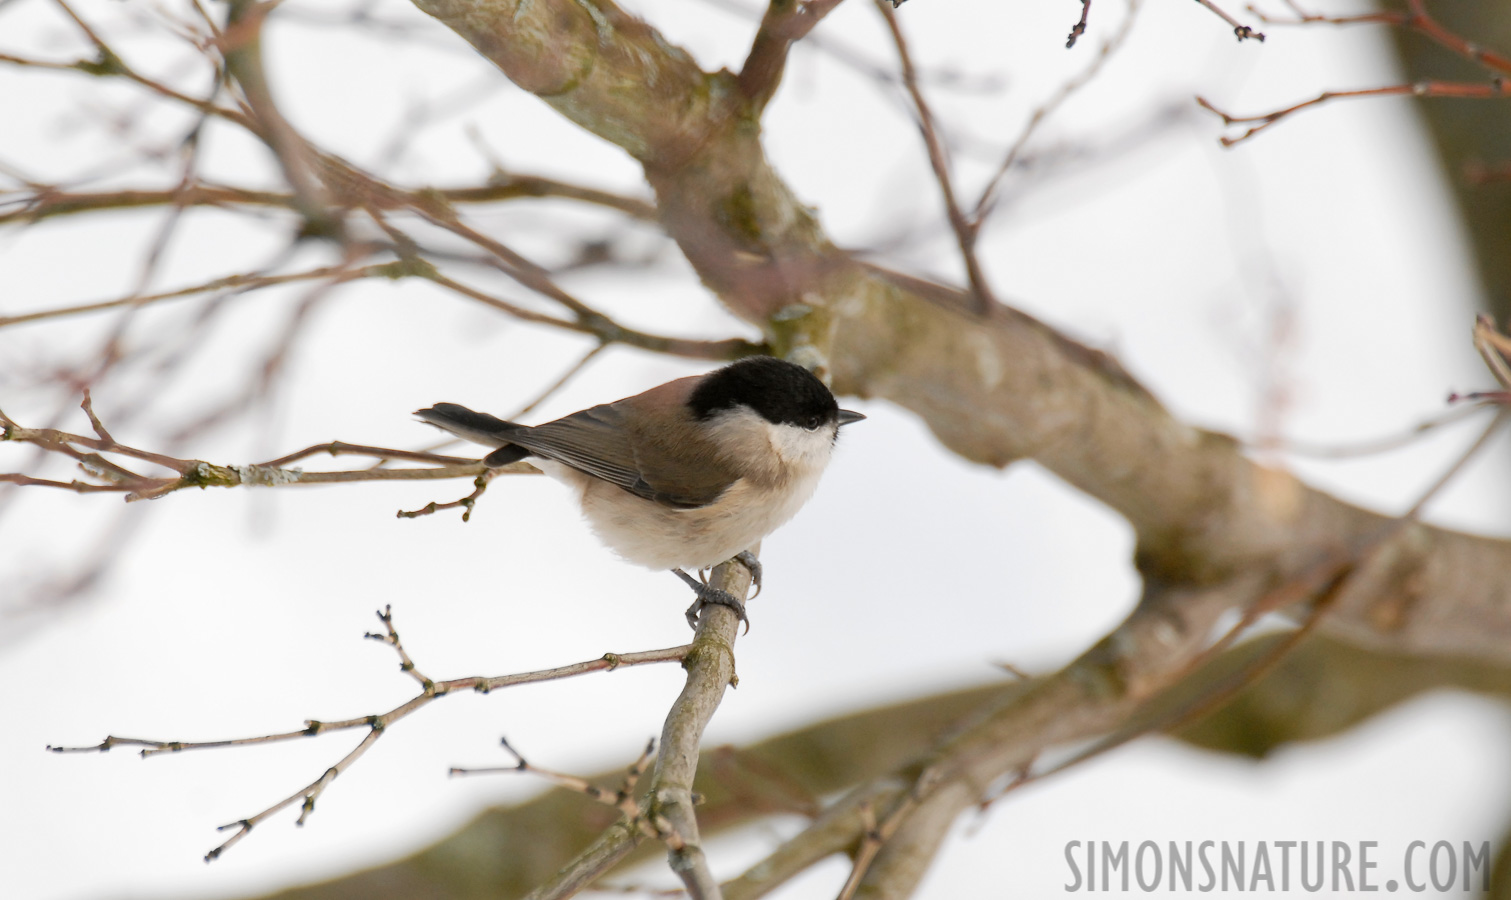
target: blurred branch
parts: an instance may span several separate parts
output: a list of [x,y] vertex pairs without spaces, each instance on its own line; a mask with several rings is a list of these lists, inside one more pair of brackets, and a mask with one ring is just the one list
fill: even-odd
[[1212,12],[1233,28],[1234,34],[1240,42],[1246,39],[1254,39],[1262,43],[1265,39],[1265,34],[1256,31],[1251,27],[1239,22],[1220,8],[1211,0],[1197,0],[1198,3]]
[[341,265],[321,267],[303,272],[268,275],[245,273],[222,277],[188,287],[151,294],[134,294],[110,300],[19,314],[0,316],[0,328],[32,322],[121,308],[138,308],[166,301],[192,297],[203,294],[224,291],[247,292],[263,288],[315,280],[341,278],[394,277],[393,265],[375,265],[354,269]]
[[[1292,455],[1326,459],[1341,459],[1379,454],[1409,446],[1428,433],[1465,419],[1480,412],[1486,407],[1483,401],[1462,404],[1445,412],[1426,419],[1400,432],[1374,439],[1335,444],[1327,444],[1294,440],[1283,440],[1265,445]],[[1245,446],[1249,449],[1259,449],[1260,442],[1249,441]],[[1461,398],[1451,395],[1450,403]]]
[[[900,77],[892,68],[869,55],[867,51],[838,39],[835,35],[810,33],[803,38],[803,46],[823,55],[880,86],[900,85]],[[993,93],[1001,90],[1002,84],[997,74],[971,75],[947,64],[920,72],[921,82],[958,92],[979,93]],[[759,25],[765,18],[766,10],[746,4],[743,0],[701,0],[707,5],[727,11]],[[899,108],[908,109],[906,101],[896,96],[895,92],[888,90],[881,95],[887,101],[900,101]]]
[[[0,214],[0,225],[17,222],[30,223],[54,217],[106,210],[117,210],[168,205],[229,207],[244,206],[294,208],[295,198],[293,194],[197,183],[174,190],[132,190],[97,192],[69,192],[54,186],[38,186],[27,194],[12,198],[0,194],[0,203],[19,207]],[[552,198],[569,199],[614,209],[640,220],[655,221],[655,206],[642,200],[540,176],[505,174],[492,177],[486,185],[454,188],[417,187],[391,189],[409,202],[389,197],[376,197],[378,208],[397,209],[428,197],[454,204],[482,204],[529,198]]]
[[980,222],[967,219],[957,200],[950,172],[949,160],[935,124],[934,116],[922,94],[906,39],[889,0],[876,0],[876,4],[887,25],[898,53],[905,87],[914,104],[917,122],[923,138],[933,173],[939,186],[946,209],[947,218],[955,235],[977,309],[984,312],[997,303],[976,255],[976,247]]
[[1446,28],[1430,15],[1423,0],[1407,0],[1407,11],[1388,11],[1346,16],[1329,16],[1304,12],[1294,2],[1288,2],[1296,14],[1296,18],[1286,19],[1270,17],[1252,6],[1248,8],[1267,24],[1290,25],[1325,24],[1343,25],[1366,24],[1383,24],[1414,31],[1453,53],[1478,64],[1495,74],[1511,75],[1511,58],[1493,51]]
[[1253,136],[1278,121],[1301,110],[1337,99],[1384,96],[1412,96],[1426,98],[1452,97],[1457,98],[1486,99],[1511,96],[1511,87],[1503,78],[1484,83],[1453,82],[1428,80],[1413,83],[1376,88],[1347,91],[1326,91],[1313,98],[1276,111],[1258,115],[1237,116],[1224,112],[1203,97],[1197,97],[1198,104],[1222,118],[1224,125],[1256,123],[1238,136],[1224,136],[1220,140],[1224,146],[1232,146]]
[[18,66],[58,69],[72,69],[93,77],[120,77],[137,84],[160,96],[196,110],[205,115],[212,116],[234,123],[255,132],[254,121],[242,112],[189,96],[161,82],[142,75],[133,68],[64,0],[53,0],[56,4],[95,48],[97,55],[93,60],[80,60],[66,64],[33,60],[11,56],[0,56],[0,61]]
[[528,310],[497,297],[460,283],[442,274],[433,267],[418,268],[412,273],[448,290],[504,312],[522,321],[543,324],[596,337],[603,343],[619,343],[657,352],[697,359],[730,360],[760,352],[762,347],[747,340],[736,338],[714,341],[677,338],[654,335],[628,328],[572,298],[571,307],[577,318],[566,320]]
[[[1477,176],[1511,158],[1511,129],[1506,129],[1507,116],[1487,111],[1477,104],[1422,102],[1420,106],[1471,240],[1487,302],[1501,320],[1511,314],[1511,255],[1503,252],[1511,235],[1511,192],[1488,186]],[[1499,3],[1434,3],[1432,16],[1423,0],[1407,0],[1406,8],[1353,16],[1323,17],[1301,8],[1295,0],[1285,2],[1295,18],[1282,24],[1382,24],[1394,26],[1390,32],[1402,66],[1412,82],[1443,81],[1477,82],[1487,73],[1499,79],[1511,75],[1511,57],[1504,51],[1511,46],[1511,6]]]
[[253,130],[272,152],[286,180],[293,190],[293,206],[305,221],[303,234],[344,240],[344,227],[338,214],[334,216],[331,199],[319,175],[320,162],[316,152],[284,117],[275,102],[264,69],[261,46],[262,26],[280,0],[229,0],[226,26],[220,44],[227,72],[240,88],[256,125]]
[[431,282],[451,292],[483,304],[519,320],[596,337],[601,345],[620,344],[693,359],[730,360],[762,351],[762,346],[743,339],[703,340],[657,335],[629,328],[557,288],[542,274],[537,282],[569,306],[574,318],[565,319],[531,310],[446,277],[429,261],[414,256],[394,262],[353,268],[345,265],[327,266],[296,273],[269,275],[246,273],[221,277],[193,286],[148,295],[139,294],[103,301],[0,317],[0,328],[120,308],[136,309],[166,301],[184,299],[208,293],[227,291],[245,293],[273,286],[328,279],[334,283],[370,278],[394,279],[419,278]]
[[[999,185],[1015,164],[1040,125],[1055,113],[1068,99],[1098,76],[1107,62],[1124,46],[1142,7],[1142,0],[1129,0],[1126,14],[1113,36],[1102,43],[1092,60],[1083,71],[1064,83],[1049,99],[1036,108],[983,190],[970,216],[971,225],[978,230],[994,208]],[[1083,31],[1091,0],[1084,0],[1082,18],[1077,27]],[[1081,32],[1073,29],[1067,47],[1072,46]]]
[[758,117],[779,86],[791,46],[804,37],[843,0],[771,0],[738,77],[738,88],[750,104],[752,115]]

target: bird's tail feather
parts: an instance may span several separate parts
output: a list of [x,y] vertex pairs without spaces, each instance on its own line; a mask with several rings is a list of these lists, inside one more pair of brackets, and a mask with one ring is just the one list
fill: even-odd
[[485,446],[499,448],[485,458],[488,465],[498,467],[518,460],[529,454],[527,450],[510,443],[510,437],[525,427],[451,403],[439,403],[432,407],[415,411],[415,415],[424,421],[459,437]]

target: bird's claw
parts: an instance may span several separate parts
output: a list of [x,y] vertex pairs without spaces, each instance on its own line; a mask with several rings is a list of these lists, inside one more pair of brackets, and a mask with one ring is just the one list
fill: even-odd
[[695,590],[699,596],[687,610],[685,614],[690,627],[696,629],[700,613],[706,606],[719,605],[727,607],[735,613],[739,621],[745,625],[745,634],[749,631],[750,625],[744,602],[733,593],[707,585],[702,585]]
[[749,599],[754,599],[761,593],[762,585],[763,565],[748,549],[737,554],[733,558],[745,566],[750,573],[754,592]]

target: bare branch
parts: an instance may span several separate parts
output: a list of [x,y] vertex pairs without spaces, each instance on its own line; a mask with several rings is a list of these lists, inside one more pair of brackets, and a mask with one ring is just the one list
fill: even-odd
[[94,77],[123,77],[161,96],[196,110],[205,115],[212,116],[237,124],[255,133],[254,122],[239,111],[227,108],[186,95],[162,83],[144,76],[128,65],[118,53],[64,0],[53,0],[95,47],[98,55],[95,60],[84,60],[65,66],[1,56],[0,61],[24,65],[54,68],[71,68]]
[[[335,442],[311,447],[266,464],[219,465],[196,459],[178,458],[121,444],[110,438],[90,438],[54,429],[25,429],[0,413],[0,440],[32,444],[45,451],[77,459],[86,472],[105,483],[60,482],[13,473],[0,473],[0,482],[59,488],[79,492],[112,492],[125,494],[127,500],[155,499],[188,487],[286,486],[371,481],[420,480],[467,477],[478,478],[498,473],[535,474],[539,471],[523,462],[492,470],[477,461],[425,453]],[[399,459],[442,463],[436,467],[395,469],[373,468],[355,471],[309,472],[280,465],[321,452],[372,456],[381,459]],[[175,471],[176,477],[147,476],[113,463],[100,454],[120,455]],[[92,420],[98,423],[91,407],[88,411]],[[96,430],[108,434],[100,422]]]
[[231,837],[205,855],[211,862],[248,835],[255,826],[298,801],[302,808],[296,824],[302,825],[322,793],[337,778],[350,768],[393,724],[442,697],[470,689],[482,693],[512,685],[562,679],[592,672],[645,664],[682,661],[695,651],[696,643],[662,650],[620,654],[609,653],[598,659],[547,670],[492,677],[473,677],[434,682],[418,671],[401,644],[392,624],[391,607],[377,613],[387,633],[366,635],[394,647],[401,659],[401,670],[421,684],[421,693],[385,713],[338,721],[307,720],[304,729],[240,739],[201,742],[165,741],[109,736],[97,745],[82,747],[47,746],[54,753],[105,752],[117,746],[140,746],[143,758],[157,754],[280,742],[343,730],[363,728],[368,729],[360,742],[320,777],[258,813],[219,828],[223,831],[235,829]]
[[1091,0],[1081,0],[1082,4],[1082,11],[1079,19],[1068,34],[1066,45],[1066,49],[1073,48],[1078,39],[1086,30],[1091,2]]
[[1198,104],[1222,118],[1225,125],[1256,123],[1238,136],[1224,136],[1219,141],[1225,146],[1231,146],[1248,139],[1278,121],[1296,112],[1337,99],[1384,96],[1445,97],[1483,99],[1511,96],[1511,84],[1500,78],[1488,83],[1447,82],[1430,80],[1378,88],[1347,91],[1325,91],[1316,97],[1270,113],[1248,116],[1236,116],[1226,113],[1202,97],[1196,97]]
[[[31,194],[3,201],[7,204],[19,204],[19,208],[0,214],[0,225],[17,222],[28,222],[94,211],[120,210],[169,205],[228,207],[242,206],[295,208],[295,196],[291,194],[201,183],[194,183],[176,191],[152,190],[129,190],[102,192],[66,192],[51,186],[40,186]],[[656,208],[646,201],[544,177],[529,175],[499,174],[483,186],[443,188],[431,187],[393,188],[413,202],[432,196],[453,204],[484,204],[530,198],[553,198],[568,199],[618,210],[638,220],[656,221]],[[399,208],[402,204],[391,198],[379,198],[380,208]]]
[[27,323],[122,308],[139,308],[170,300],[183,299],[214,292],[229,291],[244,293],[268,287],[341,277],[348,279],[372,277],[394,277],[403,275],[393,263],[352,269],[341,265],[320,267],[302,272],[277,275],[263,275],[248,273],[225,276],[185,288],[151,294],[134,294],[110,300],[0,317],[0,328]]
[[531,773],[567,789],[585,795],[594,801],[615,808],[623,814],[624,822],[639,828],[649,837],[657,837],[656,826],[643,816],[635,800],[635,788],[646,767],[655,754],[656,742],[651,738],[642,753],[626,772],[619,788],[615,791],[608,791],[583,778],[542,768],[531,764],[504,738],[500,738],[500,745],[517,760],[514,765],[502,767],[470,768],[452,767],[448,774],[452,776],[504,773]]
[[1204,6],[1232,27],[1237,40],[1241,42],[1246,39],[1254,39],[1262,43],[1265,39],[1265,35],[1255,30],[1250,26],[1241,23],[1226,13],[1211,0],[1196,0],[1200,5]]
[[1267,24],[1286,25],[1332,24],[1341,26],[1359,24],[1381,24],[1410,29],[1423,35],[1453,53],[1477,63],[1494,74],[1511,75],[1511,57],[1494,52],[1447,29],[1430,15],[1423,0],[1408,0],[1406,12],[1388,11],[1346,16],[1329,16],[1302,12],[1294,3],[1290,4],[1297,14],[1295,18],[1283,19],[1268,16],[1251,5],[1248,9]]
[[[669,862],[692,896],[721,898],[719,887],[710,874],[700,843],[692,786],[697,767],[702,733],[721,700],[726,687],[735,683],[733,648],[740,621],[729,607],[710,605],[703,609],[683,666],[689,675],[663,726],[658,757],[642,812],[658,827],[671,852]],[[601,834],[598,839],[529,896],[528,900],[564,900],[589,886],[626,857],[646,837],[638,828],[617,826]],[[715,568],[709,580],[712,585],[744,598],[750,587],[750,572],[741,564],[725,563]],[[679,840],[666,840],[672,834]]]
[[887,0],[875,0],[886,22],[899,55],[904,84],[914,104],[918,123],[935,177],[939,185],[946,208],[947,217],[958,243],[970,286],[978,311],[984,312],[997,303],[981,268],[975,252],[980,223],[968,220],[961,209],[955,195],[948,158],[936,128],[933,115],[922,94],[904,35],[892,7],[887,6]]
[[418,510],[410,511],[400,510],[396,515],[400,518],[415,518],[433,514],[446,509],[463,508],[462,522],[469,522],[476,501],[483,495],[497,470],[490,469],[477,476],[474,482],[474,491],[468,495],[455,501],[439,503],[433,501]]
[[753,115],[759,116],[779,86],[791,46],[804,37],[843,0],[771,0],[738,78],[739,91],[748,99]]
[[220,42],[227,72],[239,86],[256,123],[255,133],[270,149],[293,191],[295,208],[305,220],[304,234],[344,239],[344,230],[339,213],[334,212],[331,197],[320,177],[320,161],[317,153],[283,116],[275,102],[265,74],[261,50],[262,26],[277,4],[275,0],[231,0],[225,29]]
[[[1127,13],[1115,34],[1102,44],[1090,64],[1080,73],[1065,83],[1046,101],[1034,110],[1027,123],[1009,149],[1002,162],[983,190],[970,216],[973,227],[979,229],[995,206],[998,187],[1015,164],[1040,125],[1056,112],[1070,97],[1098,76],[1107,62],[1124,46],[1142,6],[1142,0],[1129,0]],[[1084,25],[1091,0],[1085,0],[1080,26]],[[1073,31],[1070,38],[1072,44],[1080,32]]]

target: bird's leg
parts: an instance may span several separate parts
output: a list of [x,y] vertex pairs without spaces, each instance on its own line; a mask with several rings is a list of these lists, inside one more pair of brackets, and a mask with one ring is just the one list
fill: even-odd
[[763,568],[761,562],[748,549],[737,554],[733,558],[745,566],[750,573],[755,592],[750,599],[755,599],[760,593],[762,589],[762,580]]
[[697,595],[697,600],[686,610],[686,617],[690,626],[696,629],[699,614],[706,605],[721,605],[730,608],[745,625],[748,634],[749,621],[745,608],[744,601],[732,593],[712,586],[692,577],[679,567],[671,571],[682,579]]

